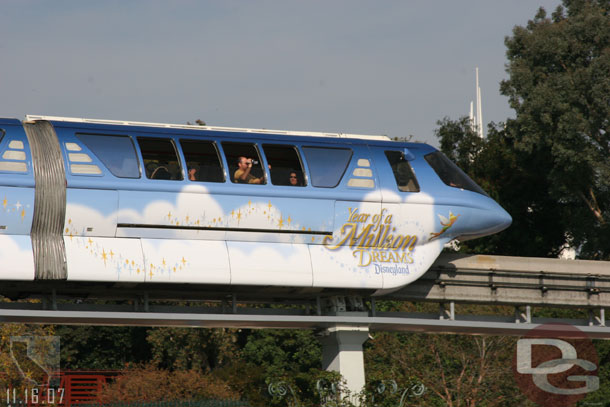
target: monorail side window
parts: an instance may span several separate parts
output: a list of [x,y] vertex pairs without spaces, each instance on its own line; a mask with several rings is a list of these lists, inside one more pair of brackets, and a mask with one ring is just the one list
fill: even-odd
[[446,185],[457,188],[465,189],[485,195],[487,195],[484,191],[457,166],[442,153],[439,151],[428,154],[424,157],[428,163],[433,169],[439,177]]
[[386,156],[392,169],[399,190],[405,192],[420,192],[420,187],[410,164],[405,158],[402,152],[398,151],[385,151]]
[[140,178],[140,171],[137,157],[133,143],[130,137],[126,136],[91,134],[76,134],[76,136],[106,167],[114,176],[122,178]]
[[176,151],[173,142],[169,139],[137,137],[144,162],[145,170],[147,178],[159,180],[183,180],[182,172]]
[[181,139],[180,143],[186,162],[188,179],[192,181],[205,182],[225,182],[225,177],[217,148],[214,142],[197,140]]
[[291,186],[305,186],[306,182],[301,161],[297,150],[295,146],[287,145],[263,144],[263,149],[270,171],[272,184],[276,185]]
[[265,172],[263,168],[259,154],[254,144],[249,143],[229,142],[223,142],[222,145],[229,168],[230,179],[233,183],[254,184],[266,184],[265,176]]
[[309,167],[311,175],[311,184],[316,187],[332,188],[337,186],[340,182],[346,170],[352,155],[352,150],[345,148],[306,147],[302,147]]

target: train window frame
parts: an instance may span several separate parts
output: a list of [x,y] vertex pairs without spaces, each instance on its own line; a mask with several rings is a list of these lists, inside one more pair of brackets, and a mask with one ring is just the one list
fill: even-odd
[[425,160],[444,184],[453,188],[467,190],[488,196],[486,192],[463,171],[440,151],[435,151],[424,156]]
[[[307,146],[302,146],[302,150],[309,169],[310,177],[310,183],[313,187],[322,188],[336,188],[342,181],[353,157],[354,153],[353,149],[348,147],[337,147],[309,145]],[[308,151],[314,151],[312,150],[325,151],[342,151],[349,152],[349,155],[345,157],[345,162],[342,170],[339,175],[339,171],[334,171],[334,178],[331,179],[326,175],[333,172],[328,170],[327,164],[336,162],[338,161],[327,158],[323,159],[309,155]],[[322,183],[321,180],[332,181]],[[341,165],[336,167],[340,169]],[[321,169],[326,167],[326,170]]]
[[[222,148],[227,165],[228,177],[233,184],[258,185],[266,185],[268,181],[267,173],[264,167],[263,157],[257,143],[241,141],[226,140],[220,143]],[[240,169],[236,160],[240,157],[250,158],[258,163],[252,165],[252,169],[250,175],[254,176],[248,182],[242,181],[237,181],[235,178],[235,173]],[[261,180],[258,183],[254,182],[249,182],[255,179]],[[256,154],[256,158],[251,156]]]
[[[142,136],[138,136],[136,139],[142,160],[144,173],[147,179],[155,181],[184,181],[184,173],[182,164],[175,141],[171,138],[166,137]],[[153,141],[167,143],[171,148],[171,152],[166,150],[165,157],[160,157],[152,158],[146,157],[145,153],[142,147],[142,143],[147,143]],[[174,161],[168,158],[175,158],[176,169],[171,168]]]
[[[270,180],[271,184],[278,186],[299,187],[303,187],[307,186],[307,181],[302,158],[297,146],[292,144],[272,143],[263,143],[261,146],[267,162],[270,174]],[[286,151],[292,151],[295,156],[288,160],[293,162],[290,166],[279,164],[275,157],[276,155],[274,151],[271,155],[267,152],[269,148],[274,149],[282,149]],[[293,185],[290,183],[292,178],[292,172],[296,175],[297,184]],[[286,154],[280,154],[280,156],[286,157]]]
[[[385,150],[384,154],[391,168],[396,184],[397,188],[400,192],[417,193],[421,191],[421,189],[415,173],[408,159],[402,151],[394,150]],[[394,154],[399,155],[398,160],[394,163],[389,154]],[[403,179],[406,175],[406,183],[403,185]],[[400,171],[403,167],[407,171]],[[402,164],[400,169],[397,167]]]
[[[215,140],[208,140],[185,138],[180,138],[179,141],[180,148],[185,161],[187,172],[187,177],[186,179],[192,182],[201,182],[224,183],[226,182],[226,174],[225,169],[219,148]],[[201,169],[203,167],[202,162],[193,159],[189,159],[190,151],[187,155],[187,151],[184,146],[190,144],[195,144],[196,143],[206,144],[210,145],[216,154],[217,164],[218,164],[217,171],[217,177],[206,177],[209,178],[216,178],[214,179],[193,179],[190,177],[196,178],[200,177],[204,173]],[[191,176],[191,170],[195,168],[195,172]],[[209,165],[205,165],[206,167],[210,167]],[[208,171],[204,172],[208,173]]]
[[[86,133],[80,132],[75,134],[76,139],[86,147],[99,161],[106,169],[109,173],[118,178],[131,179],[137,179],[141,178],[141,172],[140,161],[132,138],[127,135],[116,134]],[[113,145],[114,149],[109,154],[104,150],[98,148],[93,142],[98,140],[103,140],[105,145],[111,141],[120,139],[129,142],[120,148],[116,149],[117,145]],[[133,160],[133,163],[127,165],[130,167],[127,171],[119,170],[114,161],[117,157],[118,152],[127,153],[123,155],[123,159]],[[74,144],[78,147],[78,143],[66,143],[66,149],[70,151],[81,151],[79,150],[72,150],[68,144]],[[79,173],[79,175],[94,175],[92,174],[85,174]],[[123,162],[122,167],[126,166]]]

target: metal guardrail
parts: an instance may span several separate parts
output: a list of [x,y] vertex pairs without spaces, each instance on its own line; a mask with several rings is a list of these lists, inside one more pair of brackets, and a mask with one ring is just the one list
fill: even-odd
[[441,256],[424,276],[413,283],[388,296],[393,299],[414,301],[455,302],[489,304],[572,307],[588,307],[595,308],[610,307],[610,261],[596,261],[498,256],[445,254]]

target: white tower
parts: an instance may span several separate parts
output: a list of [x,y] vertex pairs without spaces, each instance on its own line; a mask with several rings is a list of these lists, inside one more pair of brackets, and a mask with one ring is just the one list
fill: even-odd
[[470,107],[470,122],[472,130],[477,133],[479,137],[484,138],[484,132],[482,114],[482,110],[481,91],[479,85],[479,71],[477,66],[476,68],[476,90],[476,113],[474,112],[473,107],[473,103],[471,100]]

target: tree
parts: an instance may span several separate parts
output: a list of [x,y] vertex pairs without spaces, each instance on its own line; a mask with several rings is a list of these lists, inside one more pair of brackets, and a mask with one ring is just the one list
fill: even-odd
[[204,374],[199,370],[185,370],[171,371],[159,369],[149,365],[140,367],[134,367],[126,370],[114,381],[104,387],[99,397],[101,403],[114,403],[118,402],[131,403],[153,402],[178,400],[229,399],[238,399],[240,395],[231,389],[228,383],[209,374]]
[[582,256],[593,258],[608,258],[610,254],[610,138],[608,131],[610,119],[610,4],[607,0],[565,0],[549,18],[542,7],[525,27],[518,26],[513,29],[513,36],[506,39],[509,78],[501,83],[501,93],[509,97],[510,104],[516,113],[516,119],[508,121],[515,152],[544,167],[541,176],[547,179],[549,195],[564,207],[561,215],[566,222],[566,236],[574,246],[580,247]]
[[121,370],[128,364],[135,364],[143,362],[149,359],[151,355],[150,346],[146,341],[148,328],[140,327],[130,327],[58,326],[57,333],[61,338],[61,345],[62,349],[61,356],[62,369],[69,370]]
[[236,329],[203,329],[181,328],[154,328],[149,330],[147,340],[151,347],[152,361],[158,368],[173,370],[194,370],[207,372],[227,364],[231,360],[237,357],[238,353],[236,343]]

